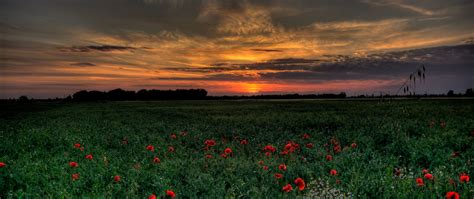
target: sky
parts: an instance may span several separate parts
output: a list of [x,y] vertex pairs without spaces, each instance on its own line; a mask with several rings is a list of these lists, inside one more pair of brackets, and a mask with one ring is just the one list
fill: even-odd
[[301,93],[334,93],[345,92],[350,95],[369,94],[395,94],[412,72],[422,65],[426,65],[426,79],[416,87],[416,92],[434,94],[445,93],[449,90],[464,93],[466,89],[474,87],[474,0],[423,0],[415,1],[393,0],[190,0],[0,0],[0,98],[13,98],[24,95],[36,98],[64,97],[80,90],[98,90],[103,91],[119,88],[128,90],[151,89],[177,89],[204,88],[212,95],[243,95]]

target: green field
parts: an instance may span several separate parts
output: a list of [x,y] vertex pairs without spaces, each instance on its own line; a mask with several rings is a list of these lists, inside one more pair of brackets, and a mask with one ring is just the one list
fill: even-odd
[[[402,100],[390,102],[368,101],[325,101],[313,100],[297,101],[191,101],[133,102],[63,103],[1,104],[0,137],[0,161],[6,164],[0,168],[0,198],[40,198],[113,197],[146,198],[152,194],[164,198],[166,189],[174,191],[177,198],[273,198],[324,196],[341,196],[357,198],[443,198],[448,191],[456,191],[463,198],[474,198],[474,186],[472,181],[462,183],[459,176],[464,173],[472,178],[474,171],[474,100]],[[301,192],[295,182],[295,178],[302,178],[307,186]],[[263,150],[266,145],[273,145],[277,151],[267,153]],[[206,147],[205,141],[214,139],[216,146]],[[432,180],[424,178],[423,168],[433,176]],[[288,184],[292,185],[293,191],[285,192],[281,189]],[[416,178],[423,178],[423,186],[417,186]],[[225,148],[231,149],[226,158],[222,157]],[[287,154],[281,154],[290,140]],[[286,170],[279,170],[279,164],[286,164]],[[71,167],[69,162],[78,162],[78,167]],[[154,146],[153,152],[146,149],[148,145]],[[337,170],[337,175],[329,174],[332,169]],[[280,179],[275,178],[276,173],[283,174]],[[72,174],[79,174],[77,179],[73,180]],[[84,158],[92,153],[92,160]],[[331,155],[333,160],[327,161],[327,155]],[[158,157],[160,162],[153,162],[154,157]],[[241,144],[241,140],[247,140],[248,144]],[[120,181],[113,180],[118,174]],[[81,147],[74,147],[77,142]]]

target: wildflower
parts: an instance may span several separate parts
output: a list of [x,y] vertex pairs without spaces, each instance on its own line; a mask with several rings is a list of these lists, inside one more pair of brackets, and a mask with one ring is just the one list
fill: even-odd
[[460,182],[467,182],[465,183],[469,182],[470,178],[469,175],[462,173],[464,174],[461,174],[459,178]]
[[3,162],[0,162],[0,168],[5,167],[7,165]]
[[276,148],[271,145],[268,145],[264,147],[264,151],[268,152],[272,152],[272,153],[276,151]]
[[73,181],[80,179],[79,178],[79,174],[77,173],[73,174],[72,173],[72,177],[71,175]]
[[277,173],[273,176],[277,179],[280,179],[284,176],[280,173]]
[[166,190],[166,196],[170,197],[171,198],[175,198],[176,195],[174,191],[170,190]]
[[243,145],[247,145],[248,143],[248,141],[244,139],[240,141],[240,144]]
[[341,146],[339,145],[335,145],[333,148],[334,153],[339,153],[341,150]]
[[419,187],[424,186],[424,182],[422,178],[416,178],[416,182]]
[[429,173],[429,170],[428,169],[424,169],[423,168],[422,173],[427,174],[425,173]]
[[446,195],[446,199],[459,199],[460,197],[458,193],[453,191],[449,191],[451,192],[447,192]]
[[265,152],[265,156],[270,156],[271,154],[271,152]]
[[268,170],[269,167],[267,166],[263,166],[264,171],[265,170]]
[[282,191],[287,193],[293,190],[292,186],[290,185],[292,184],[288,184],[284,186],[283,185]]
[[310,135],[305,133],[303,136],[303,139],[307,139],[310,138]]
[[78,167],[78,163],[76,162],[71,162],[70,161],[69,166],[75,168],[73,167]]
[[80,147],[81,149],[81,144],[80,143],[76,143],[75,145],[74,143],[74,147],[79,149]]
[[161,162],[159,158],[158,157],[154,157],[153,159],[153,163],[156,163],[157,164]]
[[264,161],[260,160],[258,163],[258,164],[263,165],[264,163]]
[[333,159],[333,157],[332,156],[328,154],[326,157],[327,162],[328,161],[332,161]]
[[278,166],[279,170],[286,171],[287,170],[287,166],[285,164],[281,164]]
[[208,147],[211,147],[216,145],[216,144],[215,140],[211,139],[212,140],[207,140],[203,143]]
[[148,145],[146,148],[146,150],[150,151],[154,151],[154,147],[152,145]]
[[307,142],[306,147],[311,149],[312,148],[314,147],[313,143],[308,143]]
[[114,175],[114,180],[115,182],[119,182],[121,180],[121,176],[117,175],[115,177]]
[[224,153],[220,155],[222,156],[221,157],[225,158],[229,157]]
[[401,170],[399,168],[395,168],[394,171],[394,175],[396,176],[400,176],[401,174]]
[[84,151],[84,147],[82,147],[81,146],[80,151]]
[[304,190],[305,186],[305,183],[303,179],[301,178],[297,178],[294,182],[298,187],[300,191]]
[[169,152],[174,152],[175,150],[173,146],[169,146],[168,149]]
[[356,143],[352,143],[351,146],[352,148],[356,148],[357,146],[357,144]]
[[232,152],[231,148],[226,148],[224,151],[225,154],[231,154]]
[[157,196],[155,194],[151,194],[148,198],[149,199],[157,199]]
[[427,173],[424,175],[425,179],[429,180],[433,180],[433,175],[429,173]]
[[172,134],[169,136],[173,139],[176,139],[177,138],[176,134]]
[[335,169],[331,169],[333,170],[330,170],[330,175],[334,175],[333,176],[337,175],[337,171]]
[[213,157],[213,156],[209,154],[205,156],[207,159],[212,159]]
[[87,159],[92,160],[93,158],[92,154],[89,154],[84,157]]

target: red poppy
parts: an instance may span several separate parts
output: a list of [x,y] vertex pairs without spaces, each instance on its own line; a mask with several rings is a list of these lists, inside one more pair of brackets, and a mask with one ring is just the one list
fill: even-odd
[[400,176],[401,174],[401,170],[399,168],[395,168],[394,171],[394,175],[396,176]]
[[328,161],[332,161],[333,159],[333,157],[332,156],[328,154],[326,157],[327,162]]
[[166,196],[173,198],[175,198],[176,195],[174,191],[170,190],[166,190]]
[[174,152],[175,151],[174,147],[170,146],[168,148],[169,153],[170,152]]
[[220,155],[222,156],[221,157],[225,158],[229,157],[224,153]]
[[272,153],[276,151],[276,148],[271,145],[268,145],[264,147],[264,151],[268,152],[272,152]]
[[351,146],[352,148],[356,148],[357,146],[357,144],[356,143],[352,143]]
[[114,175],[114,180],[115,182],[119,182],[121,179],[122,178],[118,175],[116,175],[115,177]]
[[87,159],[92,160],[93,158],[92,154],[89,154],[84,157]]
[[279,173],[277,173],[273,176],[277,179],[281,179],[283,176],[283,174]]
[[300,191],[304,190],[305,188],[305,183],[303,179],[301,178],[297,178],[294,182],[298,187]]
[[268,170],[269,167],[267,166],[263,166],[264,171],[265,170]]
[[177,138],[176,134],[172,134],[169,136],[173,139],[176,139]]
[[128,138],[125,138],[122,140],[122,144],[127,145],[129,143]]
[[341,150],[341,146],[339,145],[335,145],[333,148],[334,153],[339,153]]
[[76,162],[71,162],[69,163],[70,167],[74,167],[72,168],[77,167],[78,167],[78,163]]
[[330,171],[330,175],[334,175],[333,176],[337,175],[337,170],[333,169],[331,170]]
[[264,160],[263,162],[262,160],[258,162],[258,164],[263,165],[264,164]]
[[205,156],[207,159],[212,159],[213,157],[213,156],[209,154]]
[[184,131],[180,132],[180,135],[185,136],[189,135],[188,134],[188,132],[187,131]]
[[80,151],[84,151],[84,147],[82,147],[81,146]]
[[305,133],[303,136],[303,139],[307,139],[310,138],[310,135]]
[[72,175],[72,180],[74,181],[79,179],[79,174],[77,173],[73,174]]
[[79,143],[77,143],[75,144],[74,145],[75,148],[80,148],[81,146],[81,144]]
[[286,171],[287,170],[287,166],[285,164],[281,164],[278,166],[279,170]]
[[284,186],[283,186],[282,190],[283,192],[287,192],[287,193],[293,190],[292,186],[290,185],[292,184],[288,184]]
[[313,148],[314,147],[313,143],[307,143],[306,146],[308,148]]
[[148,198],[149,199],[157,199],[157,196],[155,194],[151,194]]
[[416,182],[418,186],[424,186],[424,182],[422,178],[416,178]]
[[157,163],[157,164],[161,162],[161,161],[158,157],[154,157],[153,159],[153,163]]
[[208,146],[209,147],[215,146],[216,144],[215,140],[211,139],[212,140],[205,140],[204,144]]
[[458,193],[453,191],[449,191],[451,192],[447,192],[446,195],[446,199],[459,199],[460,197]]
[[426,173],[424,176],[425,179],[429,180],[433,180],[433,175],[429,173]]
[[460,182],[466,182],[466,183],[470,181],[470,179],[469,175],[462,173],[464,174],[461,174],[459,178],[460,180]]
[[424,169],[423,168],[422,173],[427,174],[425,173],[429,173],[429,170],[428,169]]
[[232,153],[232,149],[230,148],[226,148],[224,151],[225,154],[231,154]]
[[266,157],[267,156],[270,156],[271,154],[271,152],[265,152]]
[[7,165],[3,162],[0,162],[0,168],[2,168],[6,166]]
[[154,151],[154,147],[152,145],[148,145],[146,148],[146,150],[150,151]]
[[240,143],[242,145],[247,145],[248,143],[248,141],[244,139],[245,140],[241,140]]

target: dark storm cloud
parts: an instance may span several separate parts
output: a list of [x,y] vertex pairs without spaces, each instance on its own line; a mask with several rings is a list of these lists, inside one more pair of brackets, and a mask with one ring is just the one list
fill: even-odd
[[91,45],[89,46],[79,46],[65,47],[61,47],[58,49],[62,52],[83,52],[100,51],[104,52],[119,51],[129,51],[137,49],[133,47],[121,46],[107,45],[103,45],[97,46]]

